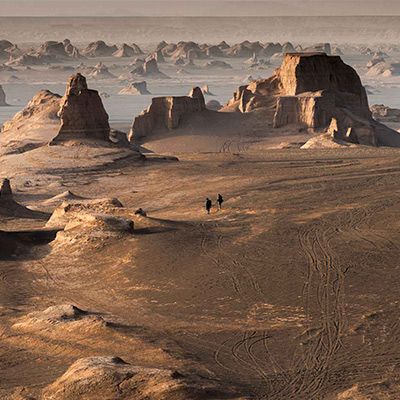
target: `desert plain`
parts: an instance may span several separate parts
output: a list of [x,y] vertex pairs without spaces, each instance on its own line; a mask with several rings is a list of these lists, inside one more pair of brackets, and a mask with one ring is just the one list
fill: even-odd
[[[398,82],[397,47],[373,43],[372,49],[358,43],[308,44],[270,54],[272,45],[248,43],[202,47],[190,41],[169,50],[166,44],[140,43],[141,54],[121,56],[95,54],[102,44],[76,44],[79,54],[60,61],[59,48],[71,44],[58,38],[34,51],[22,43],[0,71],[8,105],[1,108],[0,168],[3,185],[0,194],[0,398],[9,400],[186,399],[319,399],[334,400],[397,399],[400,395],[399,343],[400,225],[399,112],[394,95]],[[215,203],[209,215],[203,207],[207,196]],[[164,99],[141,114],[155,96]],[[387,100],[384,108],[368,108],[381,100]],[[139,94],[143,80],[151,94]],[[220,210],[216,198],[220,192],[225,199]],[[38,65],[24,65],[33,60],[22,53],[38,59]],[[208,101],[219,100],[218,112]],[[119,94],[124,87],[130,95]]]

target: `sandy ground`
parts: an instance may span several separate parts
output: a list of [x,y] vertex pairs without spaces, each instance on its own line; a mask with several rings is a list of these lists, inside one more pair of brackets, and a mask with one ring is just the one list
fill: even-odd
[[[181,162],[118,162],[111,168],[100,167],[75,171],[58,170],[50,180],[34,180],[34,186],[22,184],[24,178],[16,173],[16,198],[20,203],[51,212],[45,200],[67,189],[81,196],[97,198],[118,197],[126,208],[118,210],[118,215],[135,219],[135,234],[93,245],[85,242],[77,246],[46,244],[52,236],[38,238],[32,231],[43,227],[47,220],[1,219],[0,229],[20,232],[19,237],[27,247],[16,256],[8,253],[0,263],[0,397],[7,399],[14,393],[37,396],[41,389],[56,380],[78,357],[116,355],[135,365],[173,368],[198,374],[211,372],[225,386],[247,397],[277,399],[344,399],[357,398],[397,399],[399,391],[399,310],[398,289],[400,281],[399,258],[399,234],[400,154],[398,150],[360,148],[333,150],[270,150],[242,153],[177,154]],[[14,325],[24,321],[27,314],[60,304],[72,304],[112,322],[112,326],[83,325],[61,329],[56,326]],[[221,192],[226,200],[221,211],[214,208],[209,216],[202,207],[205,197],[215,198]],[[148,211],[148,218],[132,216],[138,206]]]

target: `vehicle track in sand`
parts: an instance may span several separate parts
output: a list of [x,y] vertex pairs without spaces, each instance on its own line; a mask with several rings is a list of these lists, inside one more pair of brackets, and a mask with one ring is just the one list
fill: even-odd
[[[287,385],[274,393],[269,392],[266,398],[271,399],[323,399],[326,394],[326,386],[334,368],[340,365],[345,367],[350,361],[339,353],[343,346],[342,339],[346,330],[345,305],[345,277],[351,266],[343,264],[333,249],[332,242],[340,232],[349,232],[358,239],[366,242],[368,246],[376,251],[382,250],[382,246],[388,249],[399,249],[393,241],[375,233],[372,229],[361,229],[361,227],[370,228],[371,219],[375,213],[394,203],[387,202],[369,207],[360,207],[339,214],[332,222],[328,219],[308,224],[299,230],[299,243],[307,261],[306,277],[302,291],[306,318],[308,325],[302,341],[303,349],[295,361],[291,379]],[[360,352],[359,362],[365,367],[369,360]],[[397,330],[397,326],[393,326],[392,330]]]

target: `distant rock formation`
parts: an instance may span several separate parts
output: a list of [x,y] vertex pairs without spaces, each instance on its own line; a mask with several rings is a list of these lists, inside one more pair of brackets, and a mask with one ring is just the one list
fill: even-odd
[[341,140],[348,142],[376,146],[381,145],[400,146],[400,134],[374,121],[369,110],[367,95],[359,77],[354,69],[344,63],[339,56],[331,56],[321,53],[294,53],[286,55],[280,68],[276,70],[274,75],[268,79],[255,81],[246,86],[240,87],[226,107],[227,110],[237,110],[241,112],[247,112],[259,109],[264,110],[264,115],[272,121],[273,128],[279,128],[289,125],[295,125],[317,131],[330,130],[334,139]]
[[151,94],[147,89],[147,85],[146,81],[142,81],[140,82],[134,82],[130,83],[127,87],[125,87],[119,91],[119,94],[124,95],[144,95]]
[[146,136],[150,134],[157,128],[166,129],[177,129],[185,116],[192,113],[204,111],[206,109],[204,96],[200,88],[196,87],[190,92],[189,96],[173,97],[174,96],[153,98],[151,104],[148,109],[144,111],[134,119],[130,134],[130,138],[138,138]]
[[382,59],[377,59],[379,60],[372,61],[368,70],[366,74],[367,76],[372,77],[376,77],[380,76],[385,77],[399,76],[400,74],[400,63],[389,63]]
[[92,72],[90,72],[89,77],[95,79],[114,79],[117,77],[111,73],[107,67],[107,66],[100,62],[92,69]]
[[[169,53],[168,55],[175,59],[182,57],[186,59],[199,59],[208,57],[205,50],[201,49],[197,43],[190,41],[186,42],[181,40],[176,46],[175,50]],[[167,48],[165,47],[163,50],[163,54],[166,52]]]
[[112,56],[118,49],[116,45],[109,46],[103,41],[95,41],[97,42],[92,42],[83,50],[83,54],[89,57],[103,57]]
[[159,70],[157,61],[153,56],[145,61],[143,65],[138,65],[131,73],[131,75],[135,76],[140,76],[147,77],[155,79],[161,79],[170,78],[167,76]]
[[68,82],[66,92],[61,102],[59,114],[61,121],[61,126],[57,136],[51,142],[52,145],[65,143],[71,141],[90,140],[109,141],[110,132],[109,119],[108,115],[105,110],[98,92],[95,90],[88,89],[86,78],[79,73],[72,76]]
[[377,121],[386,123],[389,122],[400,122],[400,109],[393,108],[386,106],[382,104],[376,105],[374,105],[370,107],[372,114],[373,118]]
[[9,105],[7,103],[6,100],[6,95],[1,85],[0,86],[0,107],[4,107]]
[[113,54],[114,57],[122,58],[126,58],[133,57],[139,53],[136,53],[134,49],[130,46],[125,43],[123,43]]

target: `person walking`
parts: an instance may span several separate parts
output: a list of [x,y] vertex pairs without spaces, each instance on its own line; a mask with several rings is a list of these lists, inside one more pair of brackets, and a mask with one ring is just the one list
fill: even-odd
[[219,209],[220,211],[222,208],[222,204],[224,201],[224,200],[221,194],[218,194],[217,201]]
[[210,213],[212,206],[212,202],[208,197],[206,200],[205,207],[208,214],[210,214]]

